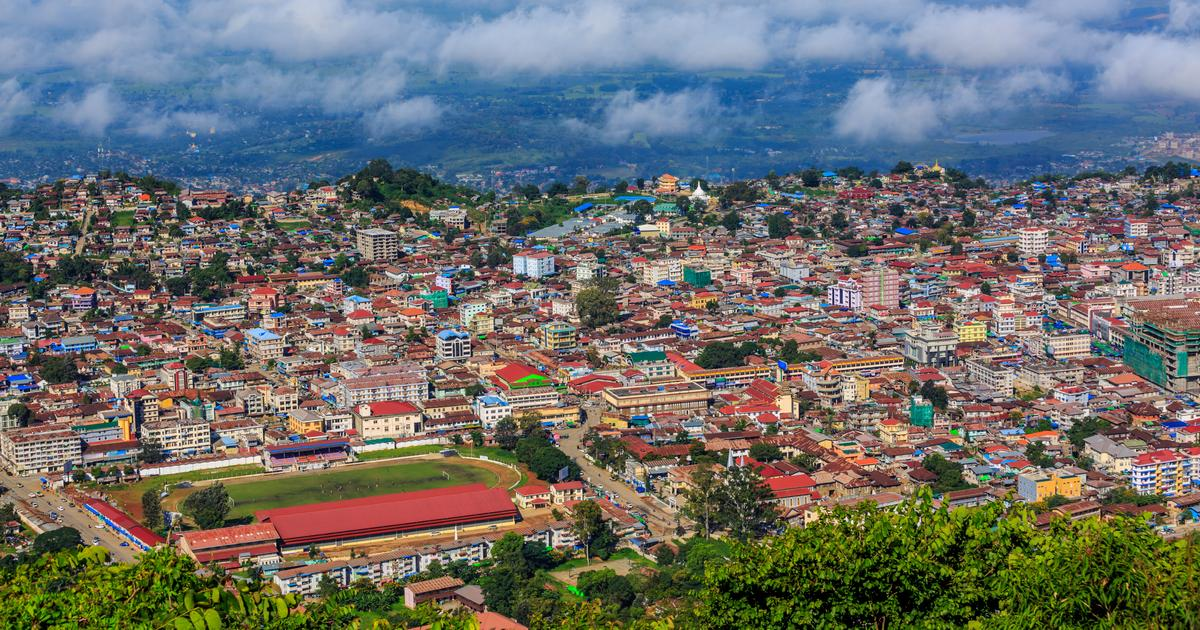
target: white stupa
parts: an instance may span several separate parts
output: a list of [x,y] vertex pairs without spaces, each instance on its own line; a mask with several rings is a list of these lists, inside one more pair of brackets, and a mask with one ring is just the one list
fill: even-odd
[[700,201],[707,202],[709,197],[707,193],[703,190],[701,183],[697,181],[696,189],[693,191],[689,197],[690,200],[695,201]]

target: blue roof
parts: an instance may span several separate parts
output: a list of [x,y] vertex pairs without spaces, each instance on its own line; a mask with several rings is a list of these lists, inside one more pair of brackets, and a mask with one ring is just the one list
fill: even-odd
[[436,336],[440,339],[447,340],[457,338],[470,338],[469,333],[447,329],[439,332]]
[[259,341],[268,341],[280,339],[280,336],[270,331],[260,328],[255,328],[246,332],[247,336]]
[[902,235],[911,235],[916,233],[915,230],[908,228],[902,227],[895,230],[896,233]]
[[587,202],[575,207],[574,210],[576,212],[580,212],[585,211],[595,206],[592,202]]
[[652,202],[656,200],[656,198],[652,196],[630,195],[625,195],[621,196],[615,197],[615,200],[623,202],[633,202],[641,200],[645,201]]
[[669,279],[665,279],[658,282],[658,286],[673,286],[677,283]]

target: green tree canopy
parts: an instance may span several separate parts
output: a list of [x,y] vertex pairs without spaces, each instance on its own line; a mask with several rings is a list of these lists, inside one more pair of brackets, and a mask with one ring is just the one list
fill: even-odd
[[198,526],[204,529],[210,529],[223,526],[226,517],[232,506],[232,502],[225,487],[219,481],[189,495],[182,504],[182,511],[196,522]]

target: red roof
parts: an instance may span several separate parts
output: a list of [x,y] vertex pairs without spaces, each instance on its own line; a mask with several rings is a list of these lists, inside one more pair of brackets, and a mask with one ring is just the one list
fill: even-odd
[[191,531],[181,534],[181,538],[185,539],[193,551],[215,548],[272,542],[278,539],[278,533],[272,524],[258,523],[198,531]]
[[498,488],[489,489],[481,483],[453,487],[297,506],[256,512],[258,521],[273,524],[287,547],[392,534],[396,533],[516,518],[519,514],[505,491]]
[[163,543],[164,539],[152,531],[133,520],[130,516],[104,501],[93,499],[84,501],[85,505],[93,509],[111,522],[148,547],[154,547]]
[[408,401],[383,401],[364,405],[369,408],[371,416],[409,414],[416,413],[420,411],[414,404]]

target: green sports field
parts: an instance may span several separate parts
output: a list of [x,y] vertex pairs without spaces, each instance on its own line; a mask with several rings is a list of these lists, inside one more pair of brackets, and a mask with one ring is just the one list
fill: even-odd
[[245,523],[259,510],[401,492],[406,492],[474,483],[482,483],[492,488],[499,483],[499,476],[490,470],[477,466],[455,461],[417,461],[408,463],[377,467],[356,467],[331,471],[315,471],[277,478],[227,483],[226,487],[235,504],[226,520]]

